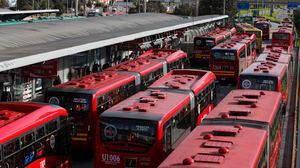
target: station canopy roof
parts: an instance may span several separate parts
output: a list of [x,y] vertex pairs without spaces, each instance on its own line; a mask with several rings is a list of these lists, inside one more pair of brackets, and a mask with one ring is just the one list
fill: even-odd
[[17,25],[0,27],[0,72],[24,66],[70,55],[85,51],[115,44],[165,32],[182,28],[220,20],[229,17],[226,15],[210,15],[195,17],[183,18],[178,16],[155,13],[143,13],[141,14],[135,14],[106,17],[96,17],[68,20],[61,20],[38,23],[21,24]]

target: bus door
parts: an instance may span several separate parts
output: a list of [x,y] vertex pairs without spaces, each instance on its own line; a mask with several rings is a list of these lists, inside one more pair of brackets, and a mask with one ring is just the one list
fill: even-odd
[[163,140],[164,152],[168,155],[172,150],[172,140],[171,129],[172,125],[170,121],[168,121],[164,124],[163,129],[163,134],[164,132]]
[[247,48],[245,44],[245,48],[241,49],[243,50],[237,51],[237,57],[239,61],[237,65],[239,66],[235,68],[238,69],[238,73],[236,75],[238,76],[243,70],[247,68],[247,60],[246,62],[247,58],[247,54],[246,49]]
[[251,42],[250,42],[247,44],[246,45],[245,52],[246,50],[245,54],[246,52],[246,67],[247,67],[253,63],[254,62],[252,53]]

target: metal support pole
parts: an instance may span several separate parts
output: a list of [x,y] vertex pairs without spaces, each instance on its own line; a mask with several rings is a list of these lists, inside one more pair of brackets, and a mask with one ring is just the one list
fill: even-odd
[[140,7],[141,3],[139,2],[142,0],[138,0],[138,13],[140,13]]
[[199,14],[199,0],[196,0],[196,7],[195,12],[195,16],[198,16]]
[[223,0],[223,15],[227,14],[226,13],[226,0]]
[[126,13],[128,13],[128,0],[126,0]]
[[143,11],[145,14],[147,10],[147,2],[148,1],[144,0]]
[[75,3],[75,16],[78,16],[78,0],[76,0]]

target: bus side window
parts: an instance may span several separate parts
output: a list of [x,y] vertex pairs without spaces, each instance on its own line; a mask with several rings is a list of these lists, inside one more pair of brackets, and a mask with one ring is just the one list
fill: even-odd
[[287,70],[284,74],[284,75],[281,81],[281,91],[283,94],[286,90],[287,84]]
[[14,138],[16,139],[12,140],[4,145],[3,148],[3,156],[4,154],[3,158],[6,157],[7,157],[20,149],[20,145],[19,138]]
[[55,119],[51,121],[46,124],[46,130],[47,134],[54,132],[58,127],[57,124],[58,124],[56,119]]
[[20,138],[20,148],[25,148],[23,147],[27,146],[35,141],[35,136],[34,132],[30,132],[32,133],[29,133]]
[[36,138],[37,140],[45,136],[45,130],[44,126],[41,127],[36,130]]
[[97,99],[97,109],[99,114],[100,114],[105,111],[108,107],[107,102],[105,100],[105,96],[99,96]]

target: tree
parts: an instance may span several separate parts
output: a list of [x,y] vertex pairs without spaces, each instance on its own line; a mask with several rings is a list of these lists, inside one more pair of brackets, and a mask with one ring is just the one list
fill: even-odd
[[30,2],[27,0],[17,0],[17,6],[18,10],[32,10],[32,6]]
[[4,8],[8,6],[8,4],[6,0],[0,0],[0,8]]
[[194,10],[194,9],[187,4],[183,4],[185,5],[180,5],[180,6],[175,8],[174,13],[175,15],[190,16],[194,16],[195,11]]
[[60,1],[54,1],[54,9],[59,9],[59,12],[55,14],[58,16],[61,16],[64,12],[64,4]]
[[105,6],[104,3],[102,3],[98,1],[97,1],[95,5],[95,7],[104,7]]
[[[223,1],[221,0],[202,0],[200,1],[199,10],[199,14],[202,15],[218,14],[221,15],[223,14]],[[229,17],[232,17],[236,15],[238,11],[237,10],[237,5],[236,7],[237,1],[238,0],[226,0],[226,5],[225,7],[226,15],[229,15]]]
[[147,5],[147,12],[152,12],[161,13],[165,13],[166,11],[166,9],[161,2],[156,2],[150,1],[152,2],[148,2]]
[[296,9],[298,10],[294,10],[294,15],[293,20],[296,27],[299,33],[300,31],[300,9]]

